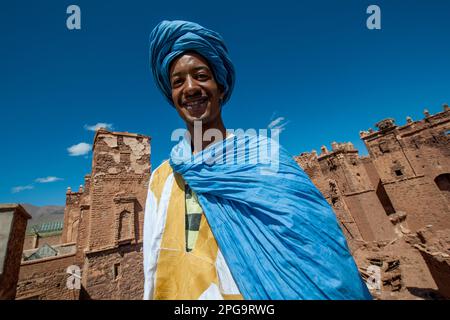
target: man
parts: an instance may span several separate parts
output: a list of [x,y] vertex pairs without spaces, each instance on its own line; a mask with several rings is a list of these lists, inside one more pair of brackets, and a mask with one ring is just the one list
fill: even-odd
[[[150,51],[152,72],[159,88],[186,124],[188,134],[173,148],[169,159],[154,171],[150,180],[144,224],[144,249],[145,299],[371,299],[370,295],[359,274],[331,207],[288,153],[273,140],[256,138],[242,139],[227,133],[221,116],[222,108],[229,99],[234,85],[235,72],[222,37],[217,33],[194,23],[183,21],[163,21],[155,27],[150,36]],[[275,152],[268,156],[259,158],[261,149],[270,146]],[[202,134],[208,130],[214,132],[214,141],[204,140]],[[273,160],[273,155],[277,155],[275,171],[265,160]],[[195,130],[199,123],[202,130]]]

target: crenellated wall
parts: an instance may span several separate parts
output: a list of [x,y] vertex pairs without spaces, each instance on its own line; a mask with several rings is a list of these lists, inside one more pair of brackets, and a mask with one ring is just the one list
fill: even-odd
[[[85,255],[83,284],[88,295],[93,299],[99,299],[107,297],[117,299],[121,298],[142,297],[143,293],[142,249],[144,209],[150,173],[150,138],[137,134],[111,132],[104,130],[99,130],[96,135],[93,150],[93,160],[89,196],[91,201],[83,207],[81,236],[80,243],[84,243],[84,251]],[[128,290],[131,285],[134,289],[132,293]]]
[[426,110],[424,119],[415,122],[408,116],[405,126],[396,126],[394,119],[388,118],[377,123],[378,130],[361,131],[360,135],[370,153],[368,157],[360,157],[351,143],[332,143],[331,152],[323,145],[319,154],[315,151],[299,155],[294,158],[310,177],[314,183],[333,207],[351,247],[355,240],[373,241],[392,239],[399,235],[431,225],[437,230],[450,227],[450,146],[449,140],[450,120],[450,109],[445,104],[443,112],[432,115]]
[[426,110],[424,112],[425,118],[414,122],[409,116],[406,124],[398,127],[393,119],[387,119],[377,123],[378,131],[372,132],[362,132],[361,137],[369,152],[370,158],[380,178],[380,182],[386,191],[395,210],[407,213],[408,226],[413,232],[430,224],[437,230],[450,227],[450,198],[448,197],[450,180],[450,140],[449,136],[450,124],[450,108],[444,104],[444,111],[433,115]]
[[25,209],[21,205],[15,204],[0,204],[0,300],[15,299],[17,290],[16,290],[19,277],[21,259],[27,222],[31,217]]
[[[450,147],[449,143],[450,113],[448,106],[444,106],[444,111],[433,115],[426,112],[423,119],[415,121],[408,117],[405,125],[398,127],[393,119],[386,119],[377,123],[378,130],[362,131],[360,135],[370,154],[361,158],[351,143],[332,143],[330,151],[324,145],[319,152],[303,153],[295,158],[333,208],[351,249],[354,254],[373,258],[370,247],[377,251],[388,244],[392,244],[393,256],[404,264],[415,261],[404,269],[406,281],[414,286],[425,286],[430,289],[433,284],[424,262],[419,253],[415,253],[408,242],[413,232],[426,226],[430,231],[450,229]],[[84,185],[77,192],[67,191],[62,243],[55,246],[73,249],[72,253],[44,259],[22,262],[17,298],[68,299],[141,299],[143,294],[142,250],[144,207],[151,170],[150,163],[150,138],[142,135],[99,129],[95,135],[93,147],[92,172],[84,177]],[[73,264],[81,268],[81,291],[71,291],[63,287],[63,282],[68,279],[67,268]],[[402,286],[396,282],[395,288]]]
[[[52,257],[22,262],[21,276],[18,288],[18,299],[83,299],[142,299],[144,278],[142,267],[142,251],[144,208],[151,169],[150,164],[150,137],[124,132],[111,132],[100,128],[96,133],[93,146],[92,172],[84,177],[84,189],[81,185],[76,193],[69,188],[66,193],[66,205],[64,215],[64,227],[61,239],[62,244],[52,246],[58,251],[63,252],[62,247],[70,246],[73,251],[70,255],[64,254]],[[81,290],[67,289],[63,283],[71,275],[66,272],[71,265],[81,268]]]

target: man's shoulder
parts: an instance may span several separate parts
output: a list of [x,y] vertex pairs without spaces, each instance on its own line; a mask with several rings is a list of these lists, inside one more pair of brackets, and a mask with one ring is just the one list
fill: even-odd
[[149,191],[151,191],[157,199],[159,199],[163,191],[163,189],[167,181],[169,176],[173,173],[173,170],[168,160],[167,160],[165,161],[164,161],[152,172],[150,180]]
[[153,180],[156,178],[163,178],[161,177],[167,178],[172,172],[173,174],[173,170],[170,164],[169,160],[164,160],[157,168],[153,170],[151,180]]

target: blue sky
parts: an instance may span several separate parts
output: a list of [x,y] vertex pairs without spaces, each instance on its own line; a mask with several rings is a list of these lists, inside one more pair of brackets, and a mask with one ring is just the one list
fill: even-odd
[[[393,116],[402,125],[407,115],[419,120],[425,107],[432,113],[441,112],[443,103],[450,103],[450,2],[445,0],[419,1],[282,1],[132,1],[73,1],[11,1],[2,3],[0,14],[1,49],[0,54],[0,90],[1,126],[3,135],[0,162],[0,202],[18,202],[39,205],[64,204],[66,187],[77,188],[91,169],[91,154],[71,156],[67,149],[80,143],[92,144],[94,133],[85,128],[100,123],[112,124],[114,130],[144,134],[152,137],[152,166],[156,167],[167,157],[172,145],[170,138],[171,131],[183,126],[176,113],[165,101],[154,85],[148,63],[148,35],[159,21],[177,19],[195,21],[222,34],[226,41],[237,72],[236,86],[231,99],[224,109],[224,121],[228,128],[264,128],[275,118],[284,117],[287,124],[280,138],[283,145],[293,154],[320,148],[323,144],[329,146],[332,141],[352,141],[361,153],[366,153],[358,133],[384,118]],[[71,3],[81,7],[81,30],[67,30],[66,25],[66,9]],[[372,3],[381,7],[381,30],[367,30],[366,25],[366,9]]]

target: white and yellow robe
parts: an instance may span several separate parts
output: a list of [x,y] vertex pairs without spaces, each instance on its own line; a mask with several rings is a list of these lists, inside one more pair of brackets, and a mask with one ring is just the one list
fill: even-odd
[[185,210],[185,183],[181,175],[174,173],[168,161],[164,161],[153,173],[150,180],[145,210],[144,229],[144,274],[145,278],[144,291],[144,299],[185,299],[189,300],[200,299],[243,299],[224,258],[220,251],[204,214],[202,214],[198,235],[194,247],[191,252],[186,250]]

